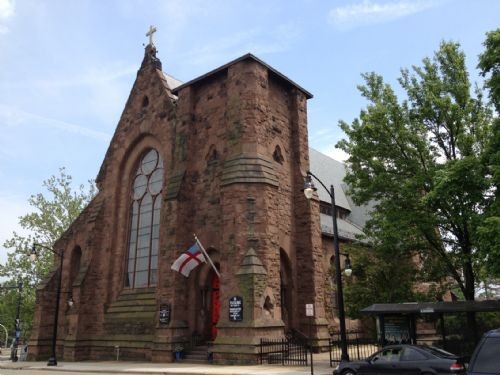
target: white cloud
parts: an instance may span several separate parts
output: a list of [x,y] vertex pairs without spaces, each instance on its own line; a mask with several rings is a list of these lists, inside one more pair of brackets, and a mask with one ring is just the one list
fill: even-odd
[[388,2],[377,2],[369,0],[365,0],[360,3],[334,8],[329,13],[329,20],[333,25],[342,30],[347,30],[362,26],[387,22],[403,17],[418,13],[431,8],[438,6],[444,2],[440,0],[404,0]]
[[258,55],[277,53],[287,51],[300,34],[298,26],[292,23],[277,25],[273,30],[256,28],[234,33],[218,39],[210,43],[205,43],[201,46],[195,48],[185,56],[186,60],[195,65],[210,65],[228,61],[249,52]]
[[4,263],[7,258],[7,252],[8,250],[3,247],[4,242],[8,239],[12,237],[12,232],[15,231],[19,234],[27,234],[19,225],[19,217],[32,211],[32,209],[29,205],[26,198],[13,194],[4,193],[0,192],[0,263]]
[[7,19],[13,16],[14,14],[14,5],[12,0],[0,0],[0,19]]
[[[12,0],[0,0],[0,21],[5,21],[14,16],[14,4]],[[6,26],[2,24],[0,24],[0,35],[5,34],[9,32],[9,28]]]
[[78,125],[55,119],[27,112],[0,104],[0,124],[2,123],[8,126],[33,126],[33,124],[39,125],[61,130],[67,132],[75,133],[87,137],[102,141],[108,142],[111,138],[110,134],[94,130]]
[[[1,81],[0,88],[6,90],[17,89],[25,89],[32,93],[36,93],[38,97],[43,98],[48,102],[56,102],[63,98],[76,97],[80,108],[86,108],[103,123],[115,125],[118,120],[121,111],[127,98],[131,83],[137,70],[137,65],[126,65],[119,62],[90,67],[87,71],[77,74],[69,74],[30,80],[19,80]],[[84,135],[90,135],[86,131]],[[93,138],[103,138],[98,136]]]
[[122,78],[130,76],[136,73],[138,68],[136,65],[122,66],[119,62],[105,66],[89,68],[84,74],[61,77],[60,73],[57,77],[47,79],[38,79],[27,81],[14,81],[2,82],[0,86],[6,88],[27,88],[32,89],[34,88],[51,90],[57,88],[69,88],[77,86],[85,86],[92,87],[104,83],[121,80]]
[[213,2],[207,3],[200,0],[193,0],[189,1],[181,0],[170,0],[168,1],[163,1],[159,3],[159,13],[163,15],[162,18],[166,20],[166,22],[159,24],[160,28],[168,38],[164,38],[158,37],[162,40],[162,44],[166,49],[173,50],[178,49],[178,44],[182,38],[186,28],[195,20],[197,16],[204,14],[206,15],[212,10],[214,6]]

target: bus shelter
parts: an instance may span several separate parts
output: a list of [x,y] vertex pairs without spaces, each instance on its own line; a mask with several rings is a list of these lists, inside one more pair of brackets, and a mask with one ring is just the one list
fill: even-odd
[[[446,350],[447,346],[445,316],[459,313],[500,312],[500,301],[496,300],[485,300],[483,301],[423,302],[381,304],[374,304],[362,310],[361,313],[367,315],[375,317],[377,324],[377,335],[379,344],[384,345],[400,343],[405,343],[416,344],[419,334],[417,327],[417,319],[438,319],[442,345]],[[479,337],[473,337],[474,344]],[[477,331],[472,333],[477,336]]]

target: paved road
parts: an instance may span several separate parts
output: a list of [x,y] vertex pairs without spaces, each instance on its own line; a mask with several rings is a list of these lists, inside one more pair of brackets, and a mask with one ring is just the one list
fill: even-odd
[[[96,373],[95,371],[88,372],[80,371],[77,372],[73,371],[63,371],[59,370],[55,371],[50,369],[39,370],[33,369],[0,369],[0,375],[113,375],[117,375],[117,372],[100,372]],[[314,375],[330,375],[331,371],[327,373],[323,371],[314,371]],[[133,372],[133,375],[152,375],[152,372]],[[296,375],[298,372],[285,372],[280,372],[280,375]],[[182,375],[182,373],[170,373],[167,375]],[[162,372],[157,373],[160,374],[166,374],[168,373]]]
[[[27,369],[21,370],[14,370],[0,369],[0,375],[53,375],[51,374],[59,375],[96,375],[96,372],[77,372],[79,373],[73,372],[62,371],[38,370]],[[99,373],[99,375],[117,375],[115,371],[114,373]],[[134,373],[134,375],[140,375],[141,373]],[[150,373],[143,373],[145,375],[150,375]]]
[[[283,366],[277,365],[229,366],[205,364],[173,363],[162,363],[115,361],[100,361],[62,362],[56,367],[47,367],[46,362],[13,362],[0,358],[0,375],[60,375],[97,374],[109,375],[113,374],[142,375],[237,375],[310,375],[310,367]],[[314,375],[331,375],[333,370],[329,366],[328,353],[315,354]]]

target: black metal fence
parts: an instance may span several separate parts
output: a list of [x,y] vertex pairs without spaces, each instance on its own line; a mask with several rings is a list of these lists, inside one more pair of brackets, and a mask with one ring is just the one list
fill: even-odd
[[260,363],[277,364],[288,365],[305,366],[309,363],[307,357],[308,351],[308,347],[305,343],[296,341],[291,338],[275,339],[269,339],[261,338],[259,350],[260,358]]
[[[378,350],[380,347],[379,343],[373,339],[362,337],[357,333],[349,333],[347,340],[349,359],[352,361],[366,358]],[[330,354],[330,366],[333,366],[341,362],[341,341],[339,335],[335,335],[329,340]]]

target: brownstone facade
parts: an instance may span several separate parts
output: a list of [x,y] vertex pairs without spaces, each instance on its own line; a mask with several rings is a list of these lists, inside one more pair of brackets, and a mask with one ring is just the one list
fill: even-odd
[[[330,299],[325,288],[326,273],[318,201],[307,201],[302,192],[303,177],[309,168],[306,106],[309,93],[252,55],[246,55],[197,79],[175,88],[170,88],[153,45],[149,46],[97,178],[99,193],[54,247],[64,253],[57,348],[59,358],[67,360],[96,359],[113,359],[118,345],[121,359],[141,359],[170,362],[175,344],[182,343],[185,347],[194,336],[199,341],[213,341],[212,351],[216,363],[256,363],[260,337],[282,337],[290,328],[308,332],[310,322],[305,316],[305,304],[313,302],[315,309],[312,333],[318,343],[328,338],[326,306]],[[128,251],[131,240],[132,191],[139,162],[151,150],[156,150],[163,161],[163,169],[157,263],[157,281],[146,287],[131,287],[126,284]],[[38,290],[36,315],[30,345],[30,357],[39,359],[49,357],[56,297],[57,271]],[[220,316],[214,328],[214,273],[206,263],[198,267],[186,278],[170,269],[176,258],[194,242],[193,233],[200,239],[220,271]],[[229,320],[229,298],[239,296],[243,301],[243,321]],[[170,306],[169,323],[160,323],[159,312],[162,306]],[[75,302],[72,308],[65,307],[66,293],[71,293]]]

